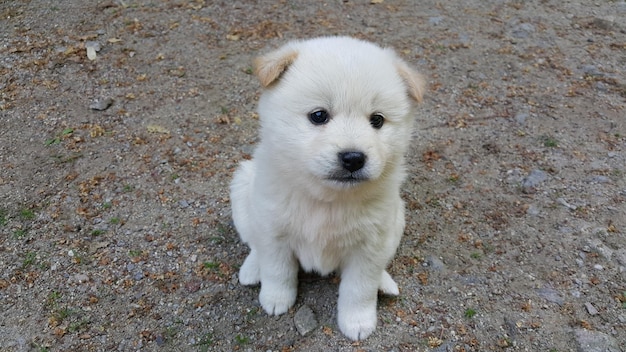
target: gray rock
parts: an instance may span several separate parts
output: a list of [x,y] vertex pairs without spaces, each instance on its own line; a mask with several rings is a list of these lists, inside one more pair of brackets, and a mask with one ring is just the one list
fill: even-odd
[[434,271],[440,271],[445,269],[445,265],[440,259],[436,257],[431,255],[426,258],[426,264],[427,262],[429,268]]
[[561,306],[564,304],[564,300],[560,294],[559,292],[552,288],[548,287],[544,287],[542,288],[537,290],[537,294],[541,297],[550,302],[555,303]]
[[590,182],[595,183],[610,183],[611,181],[611,179],[609,177],[601,175],[599,175],[591,178]]
[[103,111],[107,109],[114,103],[114,99],[109,97],[108,97],[100,99],[96,99],[89,107],[90,109],[99,111]]
[[605,246],[601,240],[596,238],[586,240],[586,244],[592,251],[597,253],[603,257],[608,260],[610,260],[614,252],[613,250]]
[[450,352],[454,351],[455,344],[451,341],[450,341],[443,344],[436,348],[429,350],[432,352]]
[[548,174],[541,170],[535,168],[529,175],[523,179],[522,184],[522,188],[525,193],[533,193],[537,186],[548,178]]
[[443,21],[443,17],[439,16],[434,16],[436,17],[430,17],[429,20],[429,24],[434,26],[438,25]]
[[626,266],[626,248],[619,248],[615,253],[615,257],[617,261],[620,265]]
[[520,38],[518,39],[527,38],[531,33],[535,32],[535,26],[529,23],[522,23],[513,27],[511,34],[514,38]]
[[584,329],[575,329],[574,332],[576,341],[578,345],[578,351],[583,352],[621,352],[617,340],[611,336],[598,331],[591,331]]
[[101,45],[99,42],[95,41],[89,41],[85,42],[85,47],[87,48],[89,47],[94,48],[95,51],[98,52],[101,50]]
[[134,280],[139,281],[144,278],[144,276],[143,272],[139,271],[137,271],[133,276]]
[[526,120],[529,116],[529,114],[525,112],[517,112],[514,118],[518,124],[524,124]]
[[80,283],[84,283],[89,281],[89,276],[85,274],[76,274],[74,277],[77,282]]
[[303,337],[312,331],[318,326],[318,322],[315,315],[309,306],[303,305],[296,313],[294,317],[294,322],[297,330]]
[[587,302],[584,304],[587,311],[591,316],[599,314],[598,310],[589,302]]
[[581,69],[584,74],[591,76],[603,76],[603,73],[594,65],[583,65]]

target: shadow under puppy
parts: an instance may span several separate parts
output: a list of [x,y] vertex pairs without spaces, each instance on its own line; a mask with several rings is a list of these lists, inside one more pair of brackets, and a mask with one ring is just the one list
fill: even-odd
[[261,125],[260,140],[252,159],[241,163],[231,184],[232,215],[238,232],[251,251],[239,271],[239,282],[245,285],[261,284],[259,300],[266,313],[278,315],[286,312],[296,301],[299,264],[305,271],[316,271],[323,275],[336,271],[341,275],[338,303],[338,324],[341,331],[352,340],[364,339],[374,331],[376,326],[377,291],[393,295],[399,294],[398,287],[385,269],[395,253],[405,226],[404,204],[399,193],[405,174],[404,155],[411,139],[415,105],[422,100],[424,82],[421,76],[405,64],[392,50],[381,48],[371,43],[347,37],[323,37],[309,40],[291,42],[255,61],[255,72],[264,88],[258,107]]

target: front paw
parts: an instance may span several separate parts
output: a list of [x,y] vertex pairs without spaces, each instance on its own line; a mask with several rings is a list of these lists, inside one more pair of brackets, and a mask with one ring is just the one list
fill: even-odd
[[264,310],[271,315],[279,315],[287,312],[289,308],[295,304],[297,293],[297,287],[292,288],[284,286],[265,284],[262,283],[259,298],[259,300]]
[[260,283],[260,270],[258,265],[258,261],[256,251],[253,250],[248,256],[245,260],[240,269],[239,274],[239,282],[243,285],[254,285]]
[[387,271],[383,271],[380,284],[379,289],[383,294],[395,296],[399,295],[399,289],[396,283],[395,282],[388,273]]
[[376,309],[376,303],[362,307],[357,305],[348,307],[342,306],[338,306],[338,324],[340,329],[344,335],[353,340],[362,340],[366,338],[375,330],[377,322]]

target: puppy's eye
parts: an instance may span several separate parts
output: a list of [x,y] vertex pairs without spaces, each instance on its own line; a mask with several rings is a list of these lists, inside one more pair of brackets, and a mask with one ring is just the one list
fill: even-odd
[[320,125],[328,123],[330,119],[330,115],[327,111],[323,109],[319,109],[314,111],[309,114],[309,120],[315,125]]
[[377,129],[380,129],[383,125],[385,120],[384,116],[380,113],[373,113],[370,117],[370,122],[373,127]]

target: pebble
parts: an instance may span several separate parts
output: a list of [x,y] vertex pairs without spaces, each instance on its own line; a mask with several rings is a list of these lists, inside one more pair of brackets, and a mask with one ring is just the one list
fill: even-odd
[[101,45],[99,42],[95,41],[89,41],[85,42],[85,47],[87,48],[91,47],[92,48],[97,52],[99,52],[101,49]]
[[559,292],[552,288],[548,287],[544,287],[542,288],[537,290],[537,294],[541,297],[550,302],[555,303],[561,306],[564,304],[564,300],[561,296]]
[[445,265],[442,260],[432,255],[427,257],[425,262],[427,263],[431,270],[437,271],[441,271],[445,269]]
[[603,73],[600,71],[598,69],[595,65],[583,65],[581,69],[582,69],[582,72],[590,76],[603,76]]
[[532,216],[537,216],[540,214],[540,210],[539,209],[536,205],[532,204],[528,207],[526,214]]
[[611,336],[598,331],[592,331],[580,328],[574,330],[575,338],[578,345],[578,351],[583,352],[619,352],[620,350],[617,340]]
[[184,200],[180,200],[182,201],[179,201],[179,205],[183,208],[185,208],[189,207],[189,205],[188,201]]
[[626,248],[620,248],[615,252],[615,256],[617,261],[620,265],[626,266]]
[[522,184],[522,189],[524,193],[534,193],[536,187],[548,178],[548,174],[541,170],[535,168],[529,175],[523,179]]
[[587,302],[584,304],[587,311],[591,316],[599,314],[598,310],[589,302]]
[[611,179],[609,177],[601,175],[597,176],[594,176],[590,181],[593,183],[600,183],[598,184],[606,183],[610,183],[611,181]]
[[605,246],[602,242],[602,241],[596,238],[592,238],[594,239],[587,239],[586,244],[592,251],[597,253],[603,257],[607,260],[611,260],[612,257],[614,252],[613,250]]
[[105,97],[107,98],[97,99],[89,106],[90,109],[98,111],[103,111],[107,109],[114,103],[114,99],[113,99],[109,97]]
[[428,21],[429,21],[429,24],[435,26],[439,25],[443,21],[443,17],[441,16],[437,16],[433,17],[430,17]]
[[318,326],[318,322],[316,318],[314,313],[309,306],[303,305],[296,313],[294,317],[294,323],[298,332],[303,336],[307,335],[309,333],[314,330]]
[[523,125],[528,117],[529,117],[529,114],[525,112],[517,112],[514,118],[517,123],[521,125]]
[[515,38],[520,38],[518,39],[526,38],[532,33],[535,31],[535,26],[529,23],[522,23],[513,27],[511,35]]
[[575,206],[570,204],[564,199],[559,197],[556,201],[560,204],[571,210],[575,210],[578,208]]
[[76,274],[74,277],[77,282],[81,283],[88,282],[89,280],[89,276],[85,274]]

